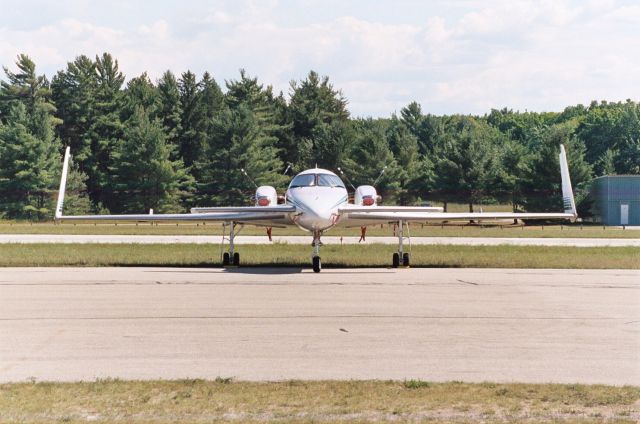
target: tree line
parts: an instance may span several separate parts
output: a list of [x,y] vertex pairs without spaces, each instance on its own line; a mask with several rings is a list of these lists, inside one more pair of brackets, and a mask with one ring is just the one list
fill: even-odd
[[564,143],[581,214],[587,213],[586,186],[594,177],[609,174],[640,174],[640,104],[633,101],[570,106],[559,112],[520,112],[507,109],[493,110],[482,116],[460,115],[439,116],[423,112],[419,103],[413,102],[387,118],[351,118],[346,97],[325,78],[312,71],[301,81],[291,81],[289,93],[278,93],[241,70],[238,78],[226,81],[223,89],[208,71],[199,77],[189,70],[177,76],[168,70],[155,82],[145,73],[127,81],[113,56],[107,53],[95,57],[79,56],[50,79],[37,73],[35,63],[25,54],[18,55],[14,70],[4,67],[4,78],[0,79],[0,215],[9,218],[51,219],[64,147],[70,145],[73,157],[65,211],[69,213],[138,212],[182,212],[195,205],[205,206],[250,204],[254,185],[273,185],[282,193],[292,174],[314,166],[342,171],[353,185],[374,183],[385,200],[407,205],[432,201],[477,204],[510,202],[515,210],[540,211],[560,209],[558,145]]

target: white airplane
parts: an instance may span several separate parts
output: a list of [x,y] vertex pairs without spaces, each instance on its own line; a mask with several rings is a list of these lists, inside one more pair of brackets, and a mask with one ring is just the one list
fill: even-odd
[[90,221],[98,220],[146,222],[171,221],[205,221],[222,222],[224,230],[229,226],[229,248],[223,255],[223,265],[240,265],[240,255],[235,250],[234,238],[245,224],[267,227],[269,236],[271,227],[295,226],[313,233],[312,263],[314,272],[321,272],[320,250],[322,234],[333,227],[360,227],[364,236],[367,226],[385,223],[397,224],[398,250],[392,255],[392,267],[410,266],[410,254],[404,251],[405,232],[403,227],[411,222],[455,220],[520,219],[566,219],[575,220],[577,216],[564,147],[561,144],[559,156],[564,207],[564,213],[509,213],[505,212],[447,213],[438,207],[378,206],[380,199],[374,187],[369,185],[360,186],[355,190],[354,203],[348,203],[348,192],[341,178],[331,171],[323,169],[308,169],[293,178],[285,195],[285,204],[279,205],[276,189],[270,186],[261,186],[256,189],[255,206],[227,207],[207,207],[193,208],[186,214],[143,214],[63,216],[64,197],[71,149],[66,149],[55,216],[56,222],[73,220]]

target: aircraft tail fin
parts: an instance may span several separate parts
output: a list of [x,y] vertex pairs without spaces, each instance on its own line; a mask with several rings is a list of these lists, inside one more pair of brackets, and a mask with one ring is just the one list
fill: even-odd
[[64,201],[68,171],[70,155],[70,146],[66,146],[62,172],[59,190],[57,203],[55,213],[55,219],[57,220],[63,217],[63,211]]
[[574,218],[577,217],[577,213],[570,177],[568,165],[566,156],[566,152],[564,147],[561,143],[559,158],[561,175],[562,193],[564,209],[564,212],[572,214]]

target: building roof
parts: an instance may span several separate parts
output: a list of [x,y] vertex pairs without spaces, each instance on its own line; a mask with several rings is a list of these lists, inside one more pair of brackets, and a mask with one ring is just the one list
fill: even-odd
[[622,174],[620,175],[607,175],[594,178],[594,180],[606,178],[629,178],[640,179],[640,175],[630,174]]

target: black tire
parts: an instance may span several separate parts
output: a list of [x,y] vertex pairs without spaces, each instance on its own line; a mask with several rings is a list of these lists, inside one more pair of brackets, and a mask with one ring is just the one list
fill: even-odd
[[225,266],[226,266],[230,265],[230,257],[228,252],[224,252],[223,254],[222,265]]
[[312,262],[313,266],[313,270],[315,273],[319,273],[321,270],[321,260],[319,256],[314,256]]
[[392,259],[392,266],[393,268],[397,268],[399,266],[400,262],[400,258],[398,253],[394,253]]
[[235,252],[233,256],[233,265],[238,266],[240,265],[240,257],[239,253]]
[[403,253],[402,262],[403,266],[408,267],[410,264],[410,257],[408,253]]

